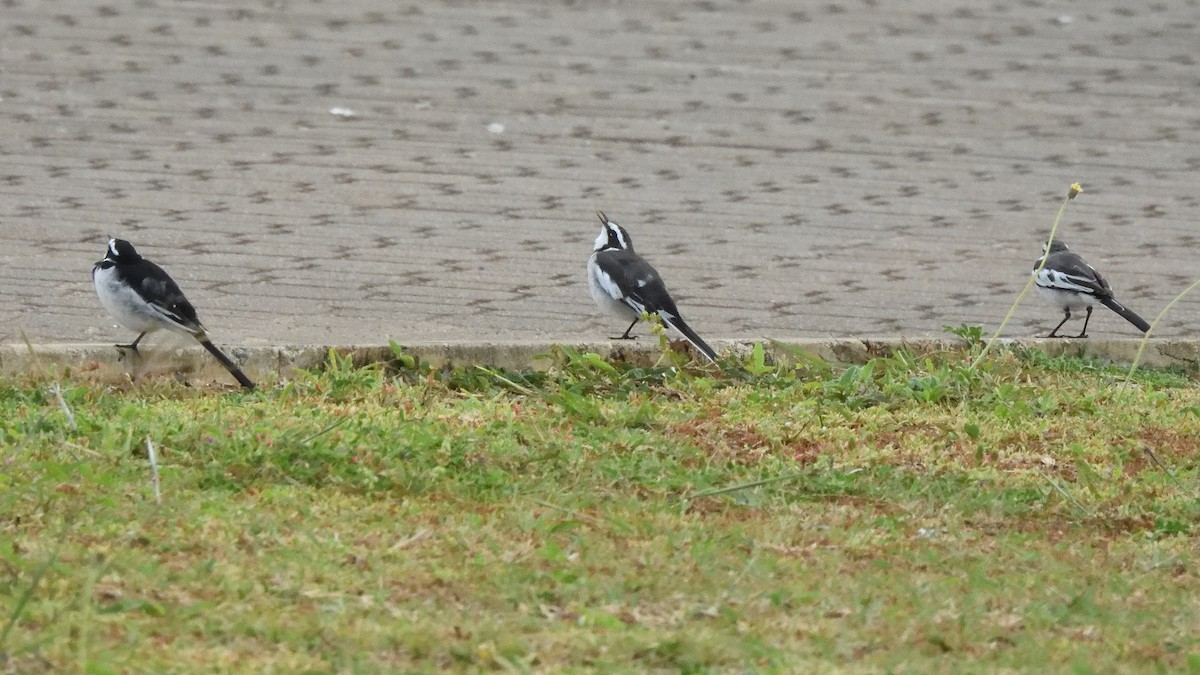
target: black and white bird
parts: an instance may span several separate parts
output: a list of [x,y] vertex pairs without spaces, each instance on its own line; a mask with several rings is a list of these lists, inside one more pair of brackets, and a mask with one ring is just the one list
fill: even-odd
[[681,316],[660,275],[648,262],[635,252],[628,232],[599,211],[598,216],[602,224],[601,232],[595,241],[594,251],[588,262],[588,279],[591,296],[596,304],[607,313],[632,322],[623,334],[611,339],[634,339],[630,332],[643,313],[657,314],[665,326],[675,329],[708,359],[715,362],[717,353],[690,328]]
[[1102,304],[1124,318],[1144,333],[1151,327],[1138,315],[1115,300],[1109,282],[1080,256],[1068,250],[1067,244],[1055,239],[1048,248],[1043,244],[1043,256],[1034,263],[1035,283],[1040,294],[1064,310],[1064,318],[1046,337],[1059,337],[1056,332],[1072,317],[1072,310],[1086,309],[1085,324],[1076,338],[1087,338],[1086,330],[1095,303]]
[[192,305],[186,298],[177,284],[161,267],[142,257],[128,241],[113,238],[109,240],[105,257],[94,265],[92,275],[98,296],[109,315],[125,328],[140,333],[132,343],[116,347],[137,352],[138,343],[149,333],[164,329],[188,335],[194,338],[209,352],[247,389],[253,389],[254,385],[238,367],[211,342]]

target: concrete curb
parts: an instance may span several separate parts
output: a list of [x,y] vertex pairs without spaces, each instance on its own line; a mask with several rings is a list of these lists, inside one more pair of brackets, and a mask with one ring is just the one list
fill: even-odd
[[[122,378],[127,371],[142,375],[160,373],[194,374],[221,382],[229,377],[201,347],[147,347],[134,362],[110,344],[0,344],[0,374],[13,375],[61,372],[90,374],[93,379]],[[263,347],[226,347],[226,351],[254,380],[288,379],[296,369],[315,369],[327,362],[330,349],[360,365],[394,360],[388,345],[288,345]],[[452,343],[432,342],[404,344],[405,353],[437,368],[477,365],[506,370],[545,369],[549,362],[543,356],[550,352],[556,343],[537,342]],[[846,364],[863,363],[871,358],[888,355],[903,347],[920,353],[963,349],[963,341],[951,338],[928,339],[868,338],[860,339],[804,339],[764,341],[768,355],[787,354],[783,346],[798,349],[829,362]],[[1121,364],[1133,362],[1140,340],[1003,339],[997,347],[1039,350],[1051,355],[1088,356]],[[1151,339],[1140,362],[1145,367],[1200,367],[1200,340]],[[557,343],[577,352],[594,352],[608,359],[645,364],[656,363],[661,353],[655,339],[644,339],[634,342]],[[714,341],[714,347],[723,354],[748,354],[756,341]]]

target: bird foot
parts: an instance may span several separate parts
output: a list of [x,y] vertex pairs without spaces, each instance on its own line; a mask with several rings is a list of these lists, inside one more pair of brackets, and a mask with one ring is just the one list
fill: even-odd
[[132,354],[133,358],[140,357],[140,353],[136,344],[131,343],[129,344],[117,344],[113,345],[121,352],[118,358],[118,361],[123,361],[127,354]]

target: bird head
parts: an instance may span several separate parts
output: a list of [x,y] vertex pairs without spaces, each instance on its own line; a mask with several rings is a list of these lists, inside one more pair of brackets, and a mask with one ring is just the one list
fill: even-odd
[[601,231],[595,241],[594,251],[607,250],[624,250],[633,251],[632,241],[627,231],[612,221],[602,212],[597,213],[602,225]]
[[125,240],[116,238],[110,238],[108,244],[105,259],[118,264],[127,264],[136,262],[142,258],[131,243]]
[[1068,246],[1062,240],[1055,239],[1050,244],[1048,248],[1044,242],[1042,246],[1043,254],[1050,253],[1056,253],[1066,251],[1068,250]]

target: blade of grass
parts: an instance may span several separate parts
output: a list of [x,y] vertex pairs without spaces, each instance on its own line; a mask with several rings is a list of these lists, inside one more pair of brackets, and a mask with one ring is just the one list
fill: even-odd
[[690,500],[703,497],[715,496],[752,488],[778,483],[787,482],[801,478],[807,475],[806,473],[796,473],[720,488],[705,490],[691,494],[683,499]]
[[1045,472],[1039,471],[1040,475],[1058,492],[1082,511],[1086,514],[1091,515],[1091,511],[1084,506],[1078,499],[1063,487],[1051,476]]
[[157,455],[151,439],[148,435],[146,438],[146,446],[152,474],[152,486],[156,504],[161,506],[161,495],[159,469],[157,459]]
[[1142,445],[1143,452],[1163,471],[1173,478],[1173,473],[1161,462],[1153,451],[1147,446]]
[[22,594],[17,603],[10,613],[8,622],[0,633],[0,651],[7,643],[8,638],[24,610],[32,599],[36,588],[49,569],[57,560],[57,550],[54,554],[40,565],[29,585]]
[[594,524],[603,525],[607,524],[604,520],[575,510],[538,499],[530,498],[531,502],[550,509],[559,511],[578,519],[590,522]]
[[31,601],[38,586],[50,569],[57,561],[59,554],[59,548],[65,539],[69,519],[64,519],[58,540],[59,544],[47,559],[38,566],[27,588],[23,591],[16,604],[10,612],[8,620],[0,634],[0,655],[7,654],[7,644],[10,636],[25,609]]
[[56,382],[51,387],[51,391],[54,395],[67,420],[68,424],[72,431],[78,430],[74,416],[64,399],[60,385]]
[[25,345],[30,357],[31,362],[39,376],[44,377],[48,377],[48,375],[24,327],[20,327],[20,335],[22,340]]
[[308,445],[312,441],[325,434],[346,422],[349,418],[341,418],[318,431],[310,435],[299,442],[299,445],[304,446]]
[[535,398],[541,397],[538,393],[529,388],[519,384],[493,370],[481,365],[475,365],[476,369],[499,381],[509,388],[516,392]]

